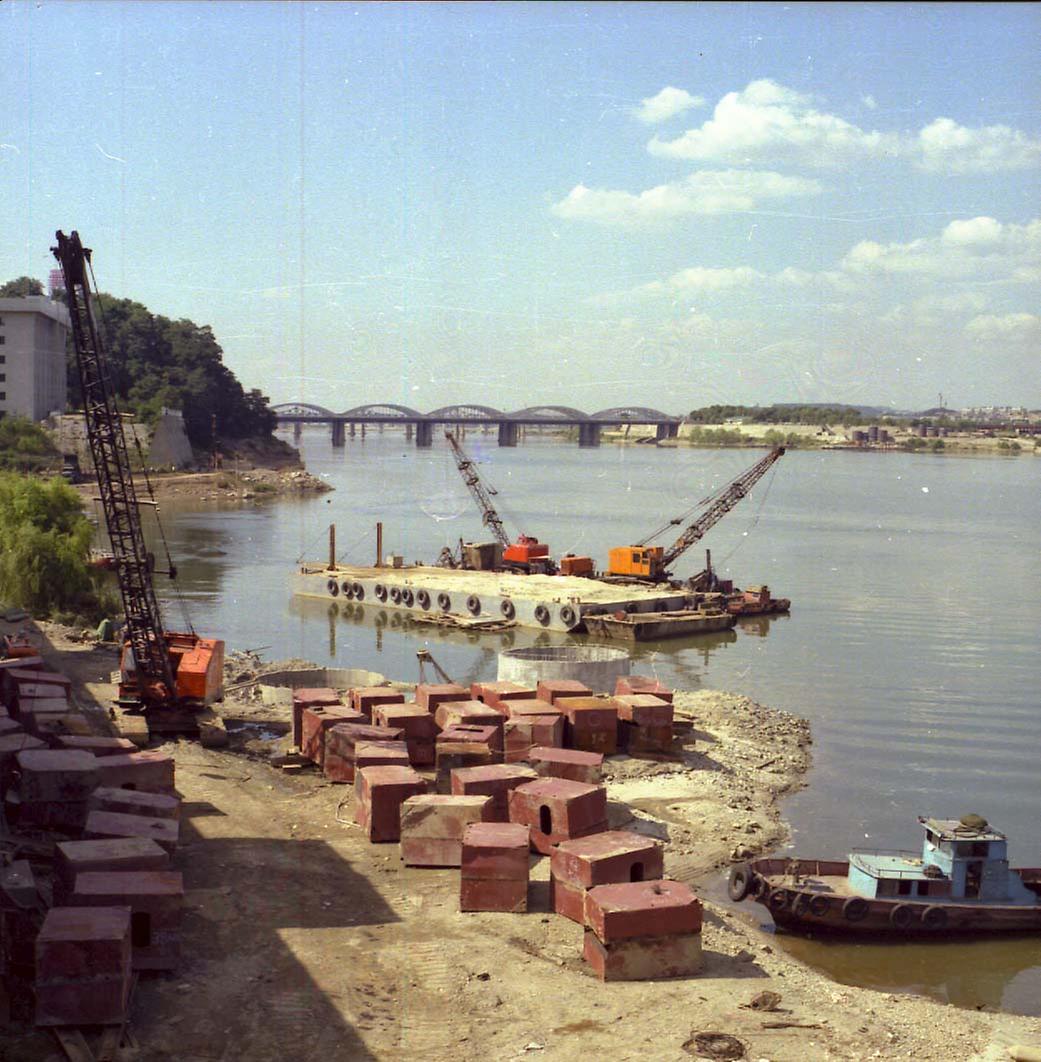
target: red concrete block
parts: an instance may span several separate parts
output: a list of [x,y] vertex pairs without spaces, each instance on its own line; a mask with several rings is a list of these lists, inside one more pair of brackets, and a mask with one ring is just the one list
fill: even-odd
[[559,708],[555,707],[547,700],[532,698],[533,699],[509,700],[505,701],[507,718],[512,719],[529,715],[561,715]]
[[652,727],[671,726],[673,721],[673,708],[671,703],[653,695],[646,694],[619,695],[615,699],[618,709],[618,720],[628,722],[643,727]]
[[43,670],[45,666],[43,658],[37,655],[27,657],[13,657],[0,660],[0,681],[7,672],[12,670],[21,671],[32,671]]
[[673,700],[673,691],[652,677],[635,675],[619,676],[616,681],[615,696],[623,695],[646,694],[652,695],[671,704]]
[[169,854],[153,840],[140,838],[113,839],[60,842],[55,847],[55,889],[65,895],[70,891],[77,875],[94,871],[147,871],[168,869],[170,862]]
[[355,820],[365,830],[370,842],[400,841],[400,807],[409,797],[424,794],[426,790],[426,782],[411,768],[395,766],[375,766],[361,769],[356,772],[355,789]]
[[631,755],[638,755],[643,753],[668,754],[673,750],[673,729],[671,724],[660,726],[643,726],[621,721],[619,725],[619,739],[621,746]]
[[45,684],[58,686],[69,692],[71,688],[71,680],[61,673],[34,668],[21,667],[4,670],[4,681],[16,687],[25,684]]
[[402,858],[407,866],[456,867],[461,865],[462,839],[466,827],[473,823],[488,821],[491,802],[489,796],[424,794],[407,798],[401,806],[400,821]]
[[35,1024],[42,1027],[56,1026],[121,1025],[125,1020],[132,974],[129,970],[125,978],[102,977],[81,981],[71,981],[37,986],[35,990]]
[[506,762],[527,761],[533,748],[540,747],[559,747],[563,746],[564,722],[563,717],[558,714],[545,716],[539,715],[517,716],[507,721],[504,730],[504,745]]
[[559,697],[555,703],[565,717],[565,744],[576,749],[610,755],[617,751],[617,733],[618,707],[613,698],[589,697]]
[[495,753],[499,750],[496,747],[497,732],[495,727],[491,726],[466,723],[460,723],[443,729],[436,740],[436,745],[459,743],[470,743],[484,746],[490,752]]
[[339,694],[331,688],[302,688],[294,691],[292,705],[292,739],[295,747],[302,748],[302,717],[305,709],[338,706],[342,704]]
[[474,767],[492,764],[497,758],[491,751],[486,743],[467,741],[447,741],[443,742],[439,740],[436,746],[436,791],[441,794],[451,794],[451,773],[457,769]]
[[529,831],[527,827],[516,823],[480,823],[467,826],[463,834],[461,873],[462,879],[520,881],[527,882],[529,873]]
[[699,933],[702,925],[702,904],[686,884],[665,879],[661,880],[595,886],[587,892],[584,907],[585,923],[603,943],[610,944],[616,941],[640,937],[658,937],[687,933]]
[[602,943],[591,929],[585,929],[583,955],[600,981],[618,981],[651,980],[694,975],[702,969],[702,939],[701,932],[622,940],[611,944]]
[[172,795],[142,792],[128,789],[99,787],[93,791],[88,800],[88,809],[138,815],[154,819],[168,819],[179,820],[180,816],[181,802],[180,798]]
[[122,755],[114,755],[97,758],[98,785],[105,787],[136,789],[147,792],[172,793],[175,785],[175,766],[173,757],[158,751],[143,751]]
[[497,729],[500,734],[505,717],[499,710],[476,700],[463,700],[459,701],[447,701],[439,704],[434,714],[437,726],[443,730],[455,725],[476,725],[491,726]]
[[508,794],[511,790],[536,779],[536,772],[529,767],[500,764],[455,769],[451,775],[451,789],[453,794],[466,795],[480,794],[491,798],[490,811],[486,821],[509,822]]
[[375,722],[380,727],[400,730],[409,752],[410,759],[413,766],[428,766],[435,763],[435,741],[437,733],[437,726],[433,716],[422,707],[413,703],[379,705],[375,710]]
[[445,701],[455,701],[468,699],[468,692],[466,688],[455,684],[421,684],[416,687],[415,702],[432,714],[436,711],[437,707]]
[[181,872],[165,870],[137,872],[90,872],[77,875],[69,904],[84,907],[127,904],[131,911],[132,966],[136,970],[169,970],[178,968],[180,957],[179,933],[185,896]]
[[606,791],[603,786],[595,786],[561,778],[541,778],[513,789],[509,795],[510,821],[531,827],[531,848],[544,854],[550,854],[554,845],[563,841],[605,831],[607,818]]
[[77,834],[82,831],[87,814],[86,800],[26,802],[21,800],[16,792],[9,791],[5,800],[5,810],[11,822],[16,824],[21,829],[39,829],[56,830],[64,833]]
[[0,718],[0,737],[12,734],[23,732],[23,728],[19,722],[11,718],[4,713]]
[[592,696],[592,691],[582,683],[575,680],[546,680],[538,683],[537,690],[537,697],[542,700],[546,700],[555,705],[558,698],[563,697]]
[[518,700],[535,699],[536,691],[532,688],[508,681],[501,682],[475,682],[471,684],[470,695],[473,699],[482,701],[492,707],[504,709],[503,700]]
[[460,882],[460,911],[465,912],[486,912],[525,913],[527,909],[528,880],[486,880],[462,878]]
[[323,771],[328,780],[339,783],[353,783],[356,775],[355,757],[358,743],[400,740],[401,732],[395,729],[375,727],[364,723],[359,713],[352,713],[357,722],[338,722],[324,731]]
[[351,706],[371,721],[375,711],[381,705],[404,704],[405,698],[402,692],[386,686],[377,687],[364,687],[353,690],[351,698]]
[[354,757],[355,771],[368,766],[393,765],[407,767],[412,766],[405,741],[381,741],[360,741],[355,744]]
[[153,818],[137,815],[104,811],[89,811],[83,833],[86,839],[126,838],[151,839],[172,855],[176,850],[179,832],[179,824],[177,820],[165,818]]
[[327,706],[325,707],[308,707],[303,710],[301,724],[301,753],[320,767],[324,766],[328,731],[336,726],[344,724],[358,724],[365,725],[366,721],[361,714],[345,706]]
[[603,884],[661,879],[663,872],[663,846],[654,839],[623,831],[606,831],[586,838],[562,842],[551,852],[551,898],[555,912],[583,925],[585,893],[589,888]]
[[19,776],[18,793],[21,803],[66,802],[85,801],[98,782],[97,759],[91,753],[77,750],[53,750],[35,749],[17,753],[16,762]]
[[529,754],[529,760],[539,776],[563,778],[592,785],[600,784],[602,774],[603,754],[579,750],[553,747],[533,747]]
[[58,748],[85,751],[90,753],[96,757],[100,757],[118,754],[128,754],[136,751],[136,746],[127,738],[86,735],[60,735],[55,738],[55,742]]

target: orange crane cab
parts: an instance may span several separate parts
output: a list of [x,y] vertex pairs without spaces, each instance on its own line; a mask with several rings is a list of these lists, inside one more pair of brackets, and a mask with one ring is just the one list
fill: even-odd
[[664,551],[663,547],[657,546],[636,545],[636,546],[617,547],[609,550],[609,561],[608,574],[658,580],[663,577],[662,559]]
[[516,542],[505,545],[502,554],[503,562],[507,564],[535,565],[547,563],[549,559],[549,548],[547,544],[539,542],[536,537],[520,534]]

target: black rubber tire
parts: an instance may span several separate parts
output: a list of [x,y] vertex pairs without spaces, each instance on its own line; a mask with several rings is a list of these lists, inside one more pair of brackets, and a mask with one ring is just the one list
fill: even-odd
[[793,898],[791,906],[793,913],[800,917],[804,917],[808,914],[811,902],[814,897],[812,893],[803,891],[795,894]]
[[948,913],[943,907],[937,906],[931,906],[926,908],[922,915],[922,922],[925,927],[931,930],[940,930],[946,927],[948,920]]
[[406,588],[401,591],[401,603],[409,608],[413,607],[414,601],[413,590]]
[[502,599],[500,606],[500,612],[506,619],[511,620],[515,618],[516,610],[512,601],[508,599]]
[[547,626],[551,618],[549,609],[543,604],[540,604],[535,608],[534,613],[535,619],[543,626]]
[[890,911],[889,918],[889,922],[894,928],[903,930],[908,928],[912,922],[913,914],[912,908],[906,904],[899,904]]
[[385,602],[387,598],[387,588],[382,584],[377,583],[374,588],[374,592],[377,599],[382,602]]
[[781,888],[771,891],[768,900],[768,906],[775,911],[780,911],[788,906],[788,895],[786,889]]
[[754,898],[764,902],[770,890],[769,882],[765,878],[757,876],[754,885]]
[[418,604],[423,610],[427,610],[430,608],[431,600],[429,593],[425,590],[419,590],[416,595],[416,600]]
[[471,595],[467,597],[466,606],[469,612],[473,615],[478,615],[481,611],[481,601],[477,595]]
[[569,605],[563,607],[560,611],[560,617],[562,622],[569,627],[575,624],[577,620],[577,616],[574,609]]
[[354,597],[352,584],[348,581],[344,581],[341,586],[341,590],[345,598],[350,599]]
[[438,607],[442,612],[449,612],[451,607],[451,600],[449,594],[442,592],[438,594],[437,601]]
[[395,586],[390,589],[389,593],[390,599],[393,604],[400,604],[402,601],[402,592],[400,588]]
[[360,601],[364,599],[365,593],[364,588],[360,582],[354,582],[352,586],[353,595],[356,600]]
[[870,906],[865,898],[859,897],[852,897],[844,902],[842,910],[842,914],[846,921],[853,922],[859,922],[866,918],[870,911]]
[[332,578],[327,581],[327,588],[332,597],[337,597],[340,591],[338,581]]
[[808,908],[810,914],[819,918],[824,917],[828,912],[830,908],[830,899],[826,896],[819,894],[812,896]]
[[752,890],[755,875],[748,863],[740,863],[731,868],[728,883],[728,895],[732,901],[739,902],[745,899]]

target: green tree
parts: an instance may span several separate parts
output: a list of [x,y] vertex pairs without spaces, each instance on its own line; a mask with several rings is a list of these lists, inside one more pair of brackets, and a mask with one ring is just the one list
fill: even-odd
[[39,471],[53,467],[57,461],[58,453],[49,436],[40,426],[20,416],[10,415],[0,418],[0,469],[27,472]]
[[0,298],[40,296],[44,294],[43,284],[39,280],[26,276],[21,276],[15,279],[0,285]]

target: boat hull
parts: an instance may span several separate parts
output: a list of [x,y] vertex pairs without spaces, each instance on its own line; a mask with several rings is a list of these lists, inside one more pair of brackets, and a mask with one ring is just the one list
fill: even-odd
[[732,629],[736,622],[736,615],[724,612],[708,614],[682,611],[670,613],[627,614],[622,618],[611,615],[586,615],[585,621],[588,632],[593,635],[613,640],[630,641],[656,641],[674,638],[688,637]]
[[[751,862],[748,895],[767,908],[777,926],[791,932],[881,938],[946,937],[953,935],[986,935],[998,933],[1041,933],[1041,894],[1036,904],[973,903],[939,898],[866,898],[842,889],[850,865],[844,861],[764,859]],[[1014,870],[1037,893],[1041,888],[1041,869]],[[793,881],[793,877],[803,879],[798,885]]]

